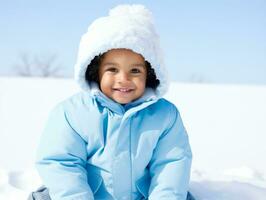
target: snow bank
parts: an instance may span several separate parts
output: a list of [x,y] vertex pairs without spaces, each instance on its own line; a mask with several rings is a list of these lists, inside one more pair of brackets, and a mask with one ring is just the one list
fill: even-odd
[[[266,191],[266,162],[264,154],[266,150],[265,140],[266,128],[266,86],[217,85],[199,84],[188,84],[172,83],[166,98],[175,103],[180,111],[185,125],[188,131],[194,156],[192,170],[191,192],[200,200],[218,200],[253,199],[260,200],[265,199]],[[49,112],[55,104],[80,90],[72,80],[64,79],[13,78],[0,78],[0,195],[0,199],[25,199],[29,192],[38,187],[42,183],[33,166],[37,144]]]

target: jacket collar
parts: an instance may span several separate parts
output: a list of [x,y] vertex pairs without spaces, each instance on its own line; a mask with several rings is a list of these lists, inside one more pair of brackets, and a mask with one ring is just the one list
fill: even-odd
[[115,112],[122,115],[126,113],[128,111],[136,111],[141,109],[157,101],[158,99],[155,92],[152,88],[146,88],[146,89],[144,93],[141,97],[134,101],[124,105],[122,105],[116,102],[108,97],[103,93],[101,91],[99,88],[98,84],[94,83],[91,83],[90,86],[91,86],[91,90],[90,92],[91,96],[99,102],[102,106],[107,107],[114,112]]

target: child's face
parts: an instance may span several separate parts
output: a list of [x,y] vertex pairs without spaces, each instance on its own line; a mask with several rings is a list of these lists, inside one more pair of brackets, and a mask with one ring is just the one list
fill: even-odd
[[105,53],[99,67],[99,74],[100,88],[103,93],[110,98],[117,102],[121,104],[126,104],[135,100],[142,96],[145,90],[146,84],[146,79],[147,73],[144,58],[139,54],[133,52],[133,51],[125,49],[112,49]]

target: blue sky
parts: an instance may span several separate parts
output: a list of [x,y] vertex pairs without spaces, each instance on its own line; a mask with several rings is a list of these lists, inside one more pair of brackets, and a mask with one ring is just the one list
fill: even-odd
[[25,1],[13,0],[13,1],[0,1],[0,24],[1,28],[0,37],[0,75],[13,73],[12,67],[20,62],[20,54],[25,53],[31,56],[48,57],[56,53],[58,64],[63,67],[68,75],[73,72],[80,37],[84,33],[91,22],[98,17],[107,15],[109,9],[121,3],[142,3],[153,12],[156,27],[161,39],[161,43],[164,51],[165,62],[170,73],[171,79],[177,81],[196,81],[201,80],[205,82],[222,83],[266,84],[266,0],[220,0],[214,1],[210,0],[164,1],[103,1],[89,0],[65,1],[59,0],[35,1],[31,0]]

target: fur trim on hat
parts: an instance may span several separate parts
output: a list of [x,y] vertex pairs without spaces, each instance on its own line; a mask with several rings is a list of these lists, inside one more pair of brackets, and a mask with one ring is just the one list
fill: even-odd
[[151,12],[142,5],[120,5],[112,9],[111,9],[108,16],[96,19],[89,27],[87,32],[82,37],[80,43],[77,61],[75,65],[75,78],[82,89],[89,91],[90,87],[85,78],[85,74],[88,66],[93,58],[98,55],[106,52],[111,49],[123,48],[128,49],[140,54],[150,63],[156,74],[157,79],[159,79],[160,83],[155,91],[157,97],[163,96],[166,92],[168,88],[168,80],[166,70],[165,71],[162,55],[162,51],[159,42],[159,37],[156,32],[153,23]]

